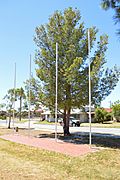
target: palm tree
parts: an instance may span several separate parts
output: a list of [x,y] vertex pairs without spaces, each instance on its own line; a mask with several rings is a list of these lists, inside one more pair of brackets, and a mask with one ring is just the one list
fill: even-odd
[[22,88],[17,88],[16,91],[16,97],[19,101],[20,102],[19,107],[19,119],[21,122],[21,116],[22,104],[22,100],[25,99],[26,95],[25,97],[24,89],[21,87]]

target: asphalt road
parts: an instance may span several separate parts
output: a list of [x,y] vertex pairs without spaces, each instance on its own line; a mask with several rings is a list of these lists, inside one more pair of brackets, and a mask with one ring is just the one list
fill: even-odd
[[[120,128],[102,128],[92,127],[92,133],[98,133],[106,135],[111,135],[120,136]],[[35,121],[31,121],[30,124],[30,128],[34,128],[36,130],[43,130],[55,132],[55,125],[51,124],[52,125],[42,124],[35,124],[34,125]],[[89,127],[70,127],[70,132],[73,133],[77,132],[78,133],[85,132],[89,133]],[[26,123],[14,123],[14,127],[24,128],[28,128],[29,126],[29,122],[24,122]],[[0,120],[0,126],[5,127],[9,126],[6,124],[9,123],[5,120]],[[63,132],[63,127],[58,125],[57,127],[57,131],[59,132]],[[11,121],[11,126],[12,128],[13,124]]]

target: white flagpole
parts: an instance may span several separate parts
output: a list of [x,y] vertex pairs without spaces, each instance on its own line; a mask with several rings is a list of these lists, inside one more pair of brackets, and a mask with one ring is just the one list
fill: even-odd
[[57,98],[58,93],[57,95],[58,91],[58,43],[56,43],[56,94],[55,107],[55,139],[57,142],[57,100],[58,96]]
[[13,108],[13,130],[14,132],[14,128],[15,114],[15,105],[16,95],[16,91],[15,93],[16,89],[16,62],[14,65],[14,95]]
[[30,123],[31,117],[30,119],[31,112],[30,114],[31,102],[31,97],[30,93],[31,89],[31,55],[30,53],[30,57],[29,68],[29,101],[28,99],[29,105],[28,118],[29,119],[28,123],[29,135],[30,137]]
[[89,131],[90,129],[89,136],[89,144],[91,148],[91,72],[90,74],[91,70],[90,65],[91,64],[90,59],[90,33],[88,28],[88,52],[89,66],[89,129],[90,127]]

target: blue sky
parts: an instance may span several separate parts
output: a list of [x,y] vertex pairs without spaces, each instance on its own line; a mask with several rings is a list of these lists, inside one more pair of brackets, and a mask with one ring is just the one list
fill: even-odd
[[[55,10],[59,10],[63,11],[64,9],[69,7],[78,8],[81,13],[82,19],[85,23],[85,27],[87,28],[92,26],[96,26],[99,30],[98,36],[105,33],[109,35],[109,41],[108,50],[106,54],[107,61],[107,66],[111,67],[115,64],[120,65],[120,43],[115,33],[117,28],[114,24],[112,16],[114,15],[112,10],[105,12],[100,7],[100,0],[57,0],[46,0],[42,1],[38,0],[23,0],[19,1],[13,0],[0,0],[0,103],[2,102],[1,100],[6,94],[8,89],[13,88],[14,84],[14,63],[16,62],[17,69],[16,86],[19,87],[23,86],[23,82],[29,77],[29,55],[31,54],[34,60],[34,55],[36,47],[34,43],[33,39],[35,32],[35,28],[40,25],[48,22],[49,16],[53,14]],[[117,86],[110,96],[103,101],[102,105],[106,107],[110,105],[110,101],[114,102],[119,99],[120,101],[120,81]],[[32,71],[35,75],[35,64],[33,59],[32,63]]]

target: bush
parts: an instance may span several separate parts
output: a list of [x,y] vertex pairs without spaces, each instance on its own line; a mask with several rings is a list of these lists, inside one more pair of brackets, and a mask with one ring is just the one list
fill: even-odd
[[113,111],[113,115],[118,123],[119,121],[120,123],[120,101],[116,101],[112,106]]
[[7,118],[6,115],[2,115],[1,114],[0,119],[5,120]]
[[96,122],[101,123],[105,122],[106,121],[110,121],[112,116],[111,113],[109,113],[102,108],[97,108],[95,111],[95,118]]
[[25,111],[21,112],[22,119],[23,118],[27,118],[28,116],[28,112],[26,111]]
[[7,115],[6,111],[0,111],[0,119],[4,120],[5,119],[7,118]]
[[112,119],[112,114],[111,113],[107,113],[106,116],[105,122],[106,121],[111,121]]

